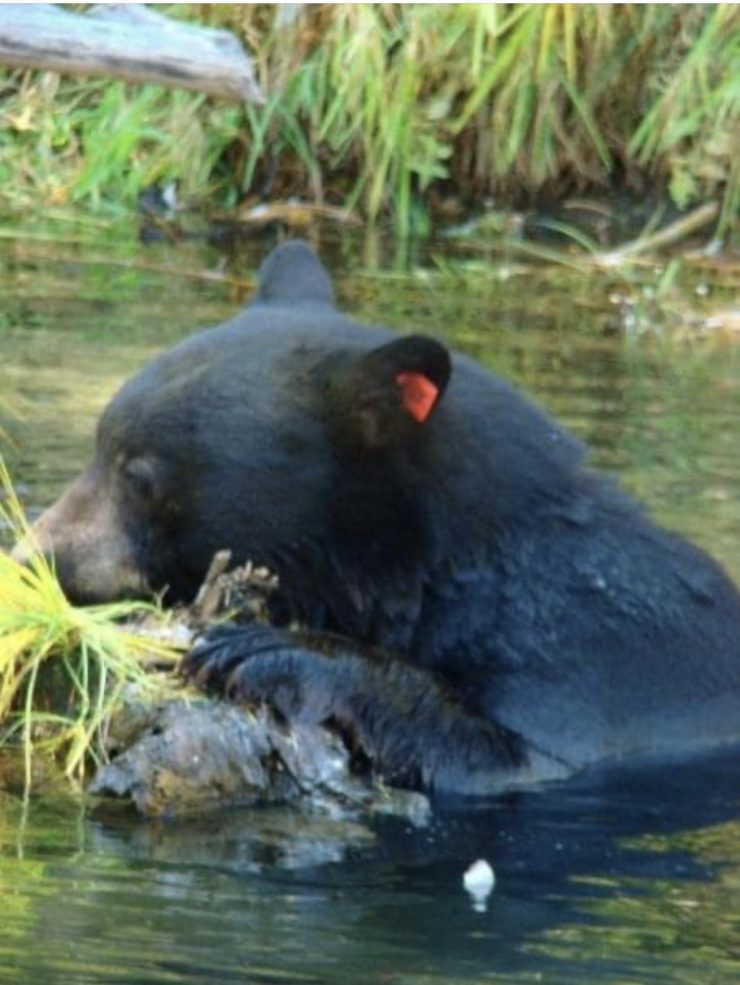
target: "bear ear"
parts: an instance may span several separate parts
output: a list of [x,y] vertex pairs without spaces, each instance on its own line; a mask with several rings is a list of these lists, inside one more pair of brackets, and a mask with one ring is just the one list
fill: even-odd
[[334,306],[332,281],[316,254],[309,244],[301,240],[291,240],[280,245],[269,254],[262,264],[259,273],[259,286],[254,300],[259,303],[268,303],[275,302],[284,304],[313,302]]
[[333,408],[334,421],[342,438],[355,444],[378,448],[389,447],[414,438],[430,421],[441,401],[451,375],[451,359],[448,350],[440,343],[428,337],[412,334],[370,351],[353,364],[342,376],[338,390],[338,405]]

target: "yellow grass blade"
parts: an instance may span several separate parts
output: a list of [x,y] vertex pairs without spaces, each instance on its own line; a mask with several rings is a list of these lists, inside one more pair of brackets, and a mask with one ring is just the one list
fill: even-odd
[[[68,602],[55,575],[53,562],[39,553],[34,554],[25,567],[6,554],[0,552],[0,724],[5,726],[0,745],[22,737],[27,781],[30,785],[32,755],[38,750],[61,755],[67,776],[81,777],[90,758],[99,758],[103,751],[97,747],[101,726],[127,681],[153,693],[162,681],[147,669],[154,658],[159,663],[176,664],[180,654],[173,645],[150,638],[123,621],[142,616],[165,623],[166,615],[152,603],[126,602],[77,608]],[[8,471],[0,456],[0,487],[4,495],[0,505],[0,516],[18,541],[33,536],[21,505],[13,489]]]

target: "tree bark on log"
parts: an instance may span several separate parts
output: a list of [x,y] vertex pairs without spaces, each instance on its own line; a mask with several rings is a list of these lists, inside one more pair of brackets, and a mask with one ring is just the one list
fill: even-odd
[[263,103],[265,99],[255,79],[251,61],[236,38],[229,32],[171,20],[141,5],[100,5],[83,14],[71,13],[53,4],[11,4],[0,4],[0,63],[16,67],[37,68],[76,75],[108,76],[134,82],[154,82],[168,87],[192,89],[226,99]]

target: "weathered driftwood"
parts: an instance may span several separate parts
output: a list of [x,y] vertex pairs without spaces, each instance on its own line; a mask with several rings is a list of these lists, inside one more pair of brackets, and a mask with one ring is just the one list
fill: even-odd
[[[112,761],[101,766],[88,790],[93,794],[129,802],[146,817],[205,813],[219,806],[250,803],[298,803],[312,810],[324,807],[332,812],[395,813],[419,823],[430,809],[426,797],[409,791],[387,790],[368,772],[356,774],[351,751],[337,734],[319,724],[280,721],[268,707],[248,708],[210,699],[188,687],[179,693],[170,687],[158,702],[129,688],[121,705],[109,723],[106,745]],[[193,604],[175,612],[169,627],[150,630],[160,639],[187,645],[198,632],[226,614],[238,612],[241,618],[267,621],[267,601],[278,581],[268,570],[250,564],[230,569],[230,551],[217,552]],[[140,623],[136,628],[139,635],[148,628]]]
[[0,63],[18,67],[39,68],[76,75],[108,76],[135,82],[155,82],[169,87],[193,89],[224,98],[263,103],[264,98],[255,80],[251,61],[236,38],[229,32],[173,21],[141,5],[110,4],[94,7],[85,14],[75,14],[52,4],[10,4],[0,4]]
[[279,721],[267,707],[249,709],[197,696],[170,697],[154,703],[131,692],[110,724],[109,745],[116,754],[111,763],[101,766],[88,789],[91,794],[130,802],[144,817],[198,815],[223,806],[272,803],[302,805],[312,811],[324,809],[336,816],[338,809],[344,814],[392,813],[421,824],[428,818],[429,804],[425,796],[409,791],[387,789],[377,784],[371,775],[354,775],[349,751],[339,737],[321,726],[294,722],[288,725]]
[[249,710],[195,696],[153,703],[132,692],[112,721],[108,744],[119,753],[111,763],[100,768],[88,792],[131,800],[139,812],[147,816],[174,815],[197,812],[220,805],[254,801],[290,801],[307,794],[339,793],[348,779],[347,754],[337,739],[322,729],[281,726],[266,709]]

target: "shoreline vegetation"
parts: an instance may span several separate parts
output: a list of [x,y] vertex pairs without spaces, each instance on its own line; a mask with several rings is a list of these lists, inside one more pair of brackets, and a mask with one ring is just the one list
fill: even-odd
[[730,241],[740,210],[740,71],[740,7],[733,5],[414,4],[300,5],[193,4],[163,8],[167,15],[232,30],[253,56],[259,82],[268,96],[263,106],[227,104],[196,93],[109,81],[63,78],[51,72],[1,70],[0,207],[10,212],[77,206],[105,216],[132,210],[145,189],[177,183],[179,201],[190,207],[234,215],[259,204],[298,201],[351,213],[367,223],[386,223],[398,236],[420,235],[484,212],[550,207],[576,199],[604,200],[616,195],[673,209],[672,216],[716,205],[709,229],[718,241]]

